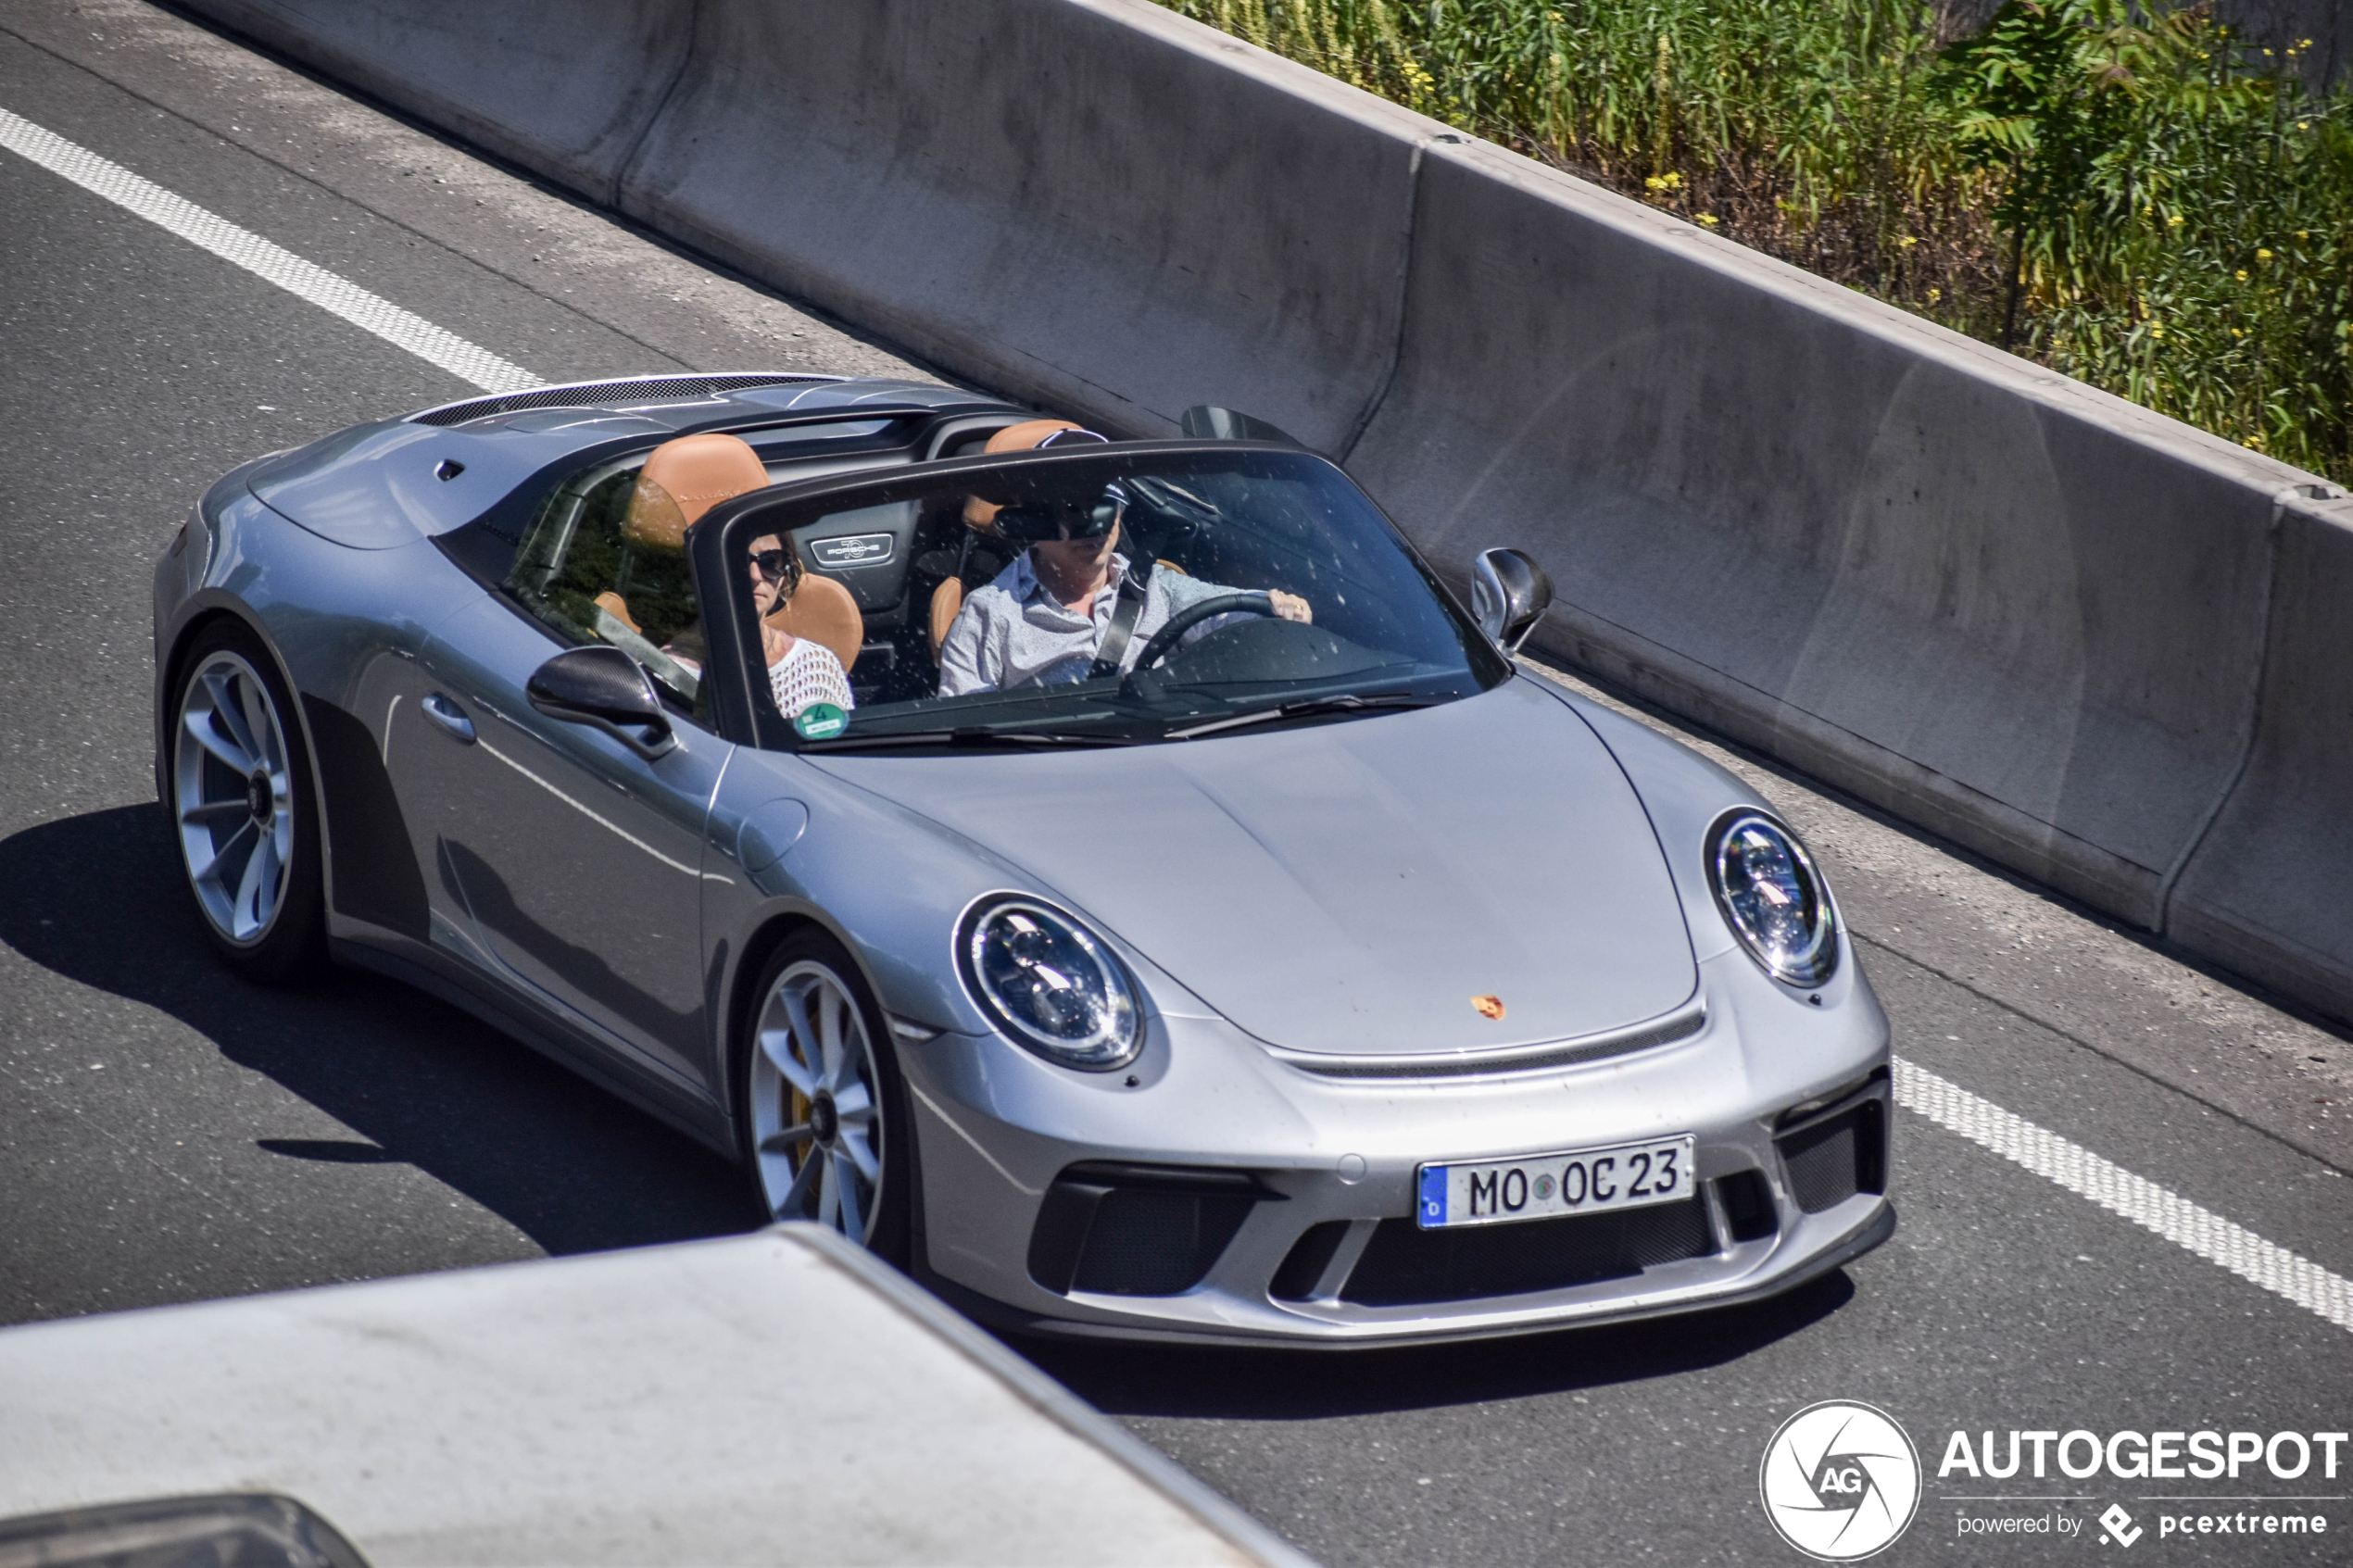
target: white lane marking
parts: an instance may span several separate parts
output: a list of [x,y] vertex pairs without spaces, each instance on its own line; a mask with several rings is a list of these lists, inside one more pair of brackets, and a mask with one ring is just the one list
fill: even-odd
[[1,145],[246,270],[490,393],[511,392],[543,384],[543,379],[339,276],[5,108],[0,108]]
[[1894,1085],[1898,1102],[2031,1171],[2322,1317],[2341,1328],[2353,1332],[2353,1283],[2166,1189],[1907,1060],[1894,1061]]

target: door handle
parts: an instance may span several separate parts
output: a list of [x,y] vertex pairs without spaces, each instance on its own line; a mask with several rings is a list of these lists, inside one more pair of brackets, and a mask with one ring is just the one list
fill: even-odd
[[427,718],[463,744],[472,744],[476,738],[475,728],[461,708],[452,699],[443,694],[436,692],[426,695],[419,704]]

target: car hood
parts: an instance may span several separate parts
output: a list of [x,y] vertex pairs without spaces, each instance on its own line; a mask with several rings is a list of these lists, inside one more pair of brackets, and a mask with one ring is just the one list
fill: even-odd
[[[1646,812],[1612,756],[1575,712],[1522,679],[1488,693],[1439,707],[1297,728],[1110,750],[940,757],[813,756],[827,771],[893,799],[1024,868],[1248,1033],[1301,1051],[1366,1055],[1480,1049],[1567,1038],[1634,1024],[1672,1010],[1693,995],[1697,973],[1681,909]],[[1486,1018],[1473,998],[1500,997],[1504,1017]]]

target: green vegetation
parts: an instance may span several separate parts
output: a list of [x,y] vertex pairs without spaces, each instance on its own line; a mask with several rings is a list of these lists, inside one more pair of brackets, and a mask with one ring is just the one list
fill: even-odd
[[1453,125],[1595,180],[1762,250],[2290,462],[2353,483],[2353,89],[2316,98],[2300,84],[2293,48],[2276,57],[2172,0],[2009,0],[1975,35],[1955,41],[1933,0],[1163,0],[1175,9]]

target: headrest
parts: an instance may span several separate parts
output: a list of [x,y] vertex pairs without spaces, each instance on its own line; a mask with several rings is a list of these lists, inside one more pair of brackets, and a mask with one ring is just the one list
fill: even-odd
[[768,624],[795,636],[805,638],[830,648],[847,672],[856,662],[863,641],[863,618],[850,591],[832,579],[812,573],[804,576],[790,599],[765,617]]
[[[1013,423],[990,435],[983,450],[986,456],[1034,449],[1051,435],[1062,431],[1078,431],[1084,428],[1074,421],[1051,419],[1040,419]],[[963,512],[963,522],[976,530],[986,531],[993,524],[999,507],[972,496],[966,502]]]
[[1035,448],[1049,436],[1060,431],[1075,431],[1084,428],[1074,421],[1050,419],[1039,419],[1016,423],[1000,429],[989,438],[984,448],[986,454],[994,455]]
[[720,433],[678,437],[656,448],[642,469],[623,530],[631,543],[659,548],[682,548],[685,530],[715,505],[771,483],[766,469],[751,447],[738,437]]

